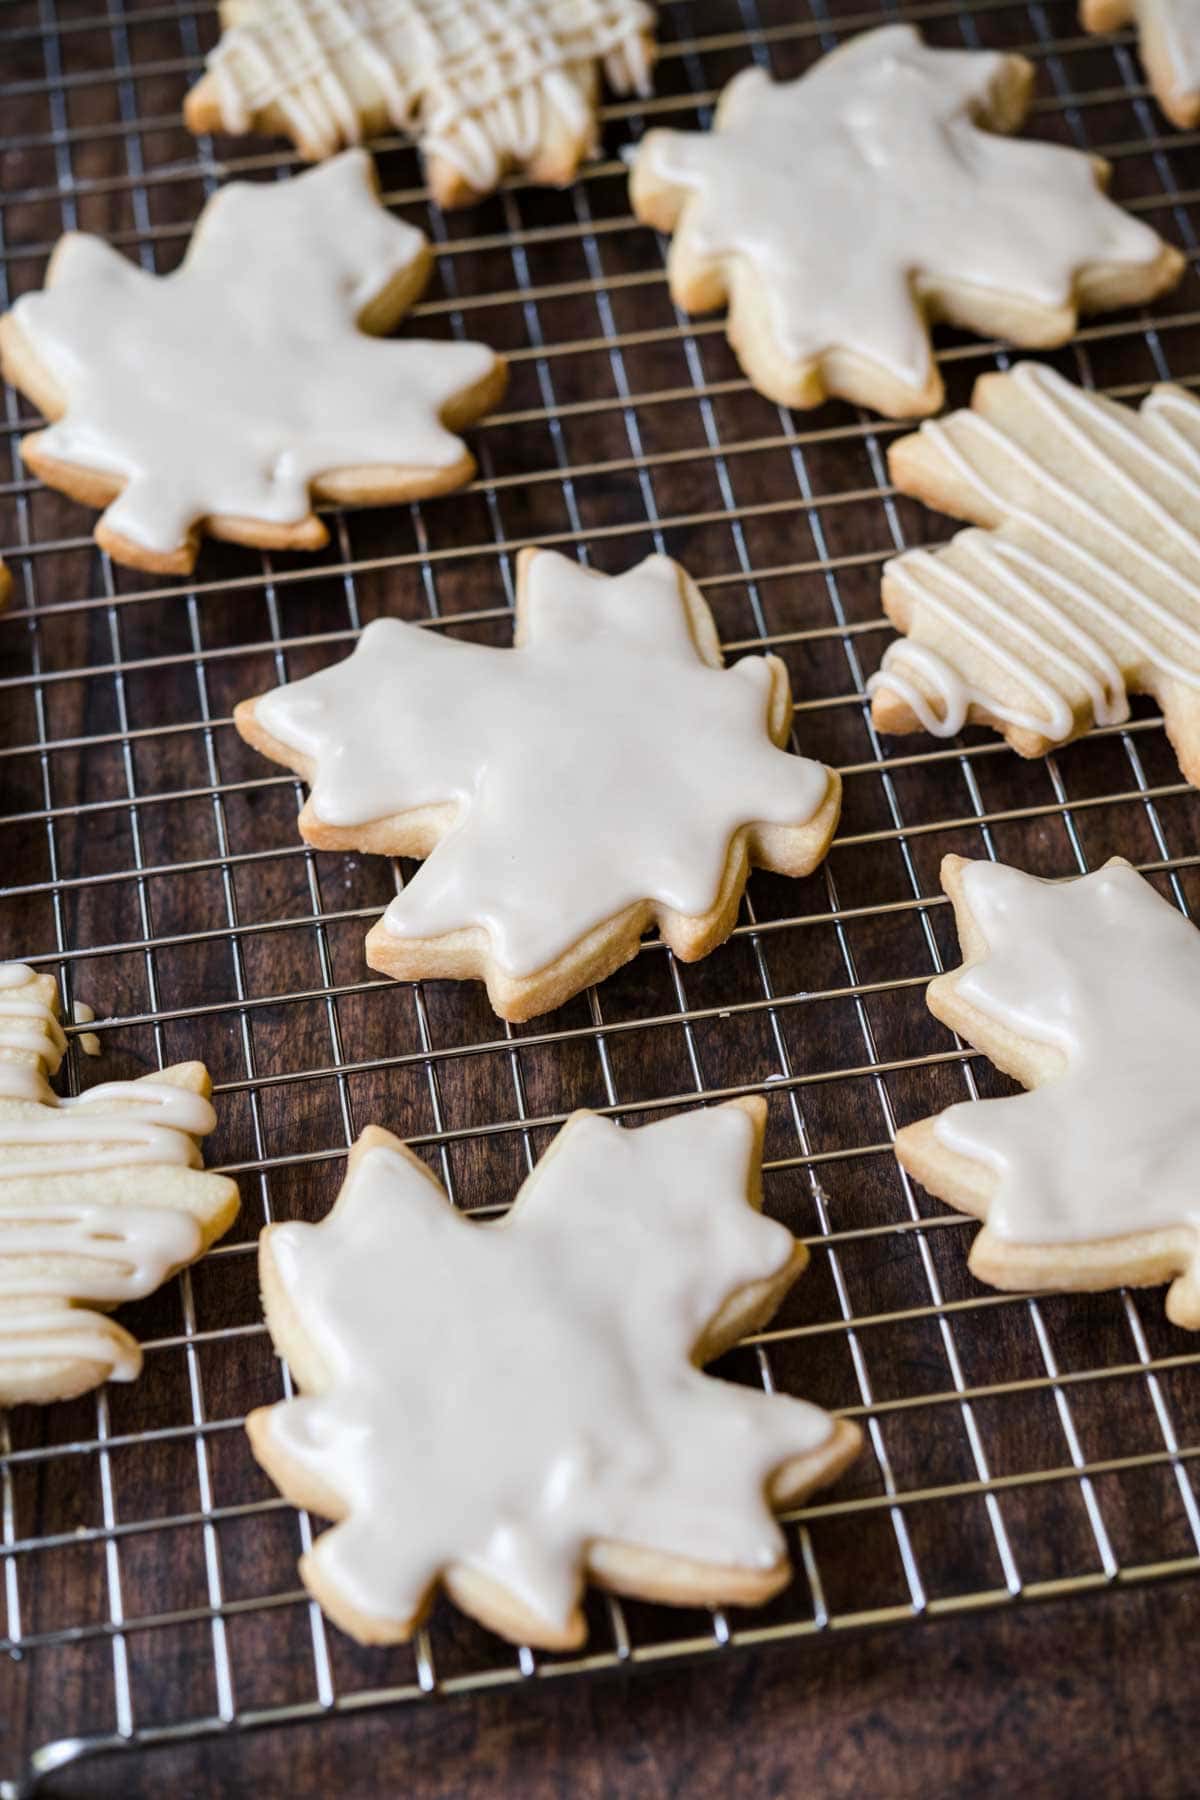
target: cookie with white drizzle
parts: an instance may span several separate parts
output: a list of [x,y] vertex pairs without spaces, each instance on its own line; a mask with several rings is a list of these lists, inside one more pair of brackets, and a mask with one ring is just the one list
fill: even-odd
[[1188,0],[1081,0],[1080,21],[1087,31],[1106,34],[1132,23],[1139,32],[1139,52],[1157,103],[1175,126],[1190,131],[1200,120],[1200,11]]
[[304,1395],[252,1413],[247,1422],[254,1454],[289,1499],[339,1522],[301,1559],[301,1577],[331,1618],[363,1643],[401,1642],[420,1626],[440,1583],[458,1606],[507,1638],[548,1648],[572,1648],[587,1635],[579,1602],[583,1581],[671,1604],[763,1603],[790,1578],[785,1542],[770,1513],[836,1477],[859,1450],[859,1428],[799,1399],[707,1378],[700,1367],[768,1319],[808,1259],[786,1227],[762,1217],[760,1168],[766,1103],[754,1097],[630,1130],[585,1111],[572,1116],[524,1184],[506,1219],[479,1224],[454,1211],[432,1172],[391,1133],[369,1126],[351,1152],[345,1185],[325,1221],[269,1225],[260,1239],[260,1273],[268,1327]]
[[856,37],[792,82],[776,84],[758,67],[743,70],[723,92],[711,133],[650,132],[636,151],[630,195],[638,218],[673,236],[667,265],[672,298],[689,313],[729,304],[727,334],[751,382],[768,398],[803,409],[836,394],[896,417],[937,411],[944,393],[930,344],[930,322],[941,319],[1026,346],[1062,344],[1074,333],[1078,313],[1140,303],[1176,283],[1185,268],[1183,255],[1105,197],[1107,165],[1083,153],[1051,143],[1010,139],[1029,105],[1034,68],[1020,55],[927,48],[910,25],[893,25]]
[[145,1296],[199,1256],[229,1228],[239,1208],[235,1182],[202,1170],[198,1141],[215,1127],[208,1074],[201,1063],[181,1064],[140,1080],[106,1082],[73,1099],[60,1099],[48,1085],[66,1053],[54,980],[19,963],[0,963],[0,1406],[69,1398],[108,1380],[130,1381],[140,1373],[142,1355],[135,1339],[108,1315],[108,1308]]
[[506,385],[505,363],[482,343],[382,339],[424,289],[433,260],[424,234],[388,213],[378,198],[373,164],[363,152],[349,151],[325,166],[286,183],[234,183],[205,206],[182,267],[160,278],[130,263],[98,237],[69,233],[54,250],[43,291],[24,294],[0,321],[0,360],[7,375],[53,422],[22,441],[22,457],[40,478],[88,505],[105,508],[95,538],[116,560],[158,572],[189,572],[201,533],[263,548],[315,550],[329,539],[313,501],[381,505],[447,492],[471,479],[475,464],[456,432],[495,405]]
[[463,642],[392,618],[371,623],[349,659],[237,706],[234,723],[248,742],[308,780],[311,792],[299,819],[302,836],[320,848],[428,858],[367,937],[367,962],[395,978],[483,979],[496,1012],[518,1022],[553,1008],[634,956],[650,923],[685,961],[706,955],[730,933],[751,864],[798,876],[810,873],[826,852],[840,809],[840,780],[827,766],[786,752],[793,708],[786,667],[776,656],[748,657],[725,670],[711,614],[686,571],[666,557],[651,557],[618,578],[603,577],[558,554],[527,550],[519,557],[514,649]]
[[1175,1324],[1200,1328],[1200,931],[1120,857],[1097,872],[1062,883],[1041,881],[1013,867],[949,855],[942,864],[942,884],[953,901],[964,962],[929,985],[929,1010],[1031,1091],[1017,1096],[962,1102],[898,1132],[895,1149],[902,1166],[939,1198],[985,1222],[969,1253],[970,1268],[980,1279],[1003,1289],[1095,1289],[1171,1282],[1165,1309]]
[[523,168],[535,182],[566,186],[596,146],[600,68],[616,93],[649,95],[654,53],[654,10],[642,0],[222,0],[223,35],[207,60],[206,74],[186,98],[185,119],[192,131],[265,132],[288,135],[303,156],[313,161],[393,127],[413,134],[422,149],[432,194],[443,207],[466,204],[494,188],[508,168]]
[[981,376],[970,407],[928,423],[890,447],[889,470],[899,489],[987,529],[961,531],[944,549],[907,552],[884,566],[882,602],[905,639],[889,646],[869,686],[874,723],[882,731],[955,735],[967,722],[991,725],[1023,756],[1038,756],[1099,724],[1122,723],[1129,715],[1128,693],[1150,692],[1163,708],[1167,730],[1188,780],[1200,783],[1200,402],[1173,384],[1155,387],[1136,411],[1079,388],[1042,365],[1022,364],[1008,373]]

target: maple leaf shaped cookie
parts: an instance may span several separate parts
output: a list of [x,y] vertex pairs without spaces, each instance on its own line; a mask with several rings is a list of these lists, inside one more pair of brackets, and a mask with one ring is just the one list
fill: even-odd
[[337,1205],[322,1223],[269,1225],[260,1239],[260,1273],[269,1330],[305,1395],[252,1413],[247,1422],[254,1454],[291,1501],[339,1521],[300,1562],[303,1581],[334,1620],[362,1642],[406,1640],[424,1619],[439,1580],[462,1609],[512,1640],[558,1649],[578,1645],[587,1634],[579,1600],[584,1575],[613,1590],[677,1604],[762,1603],[790,1577],[783,1537],[769,1513],[835,1477],[859,1450],[859,1430],[806,1402],[710,1379],[699,1367],[767,1320],[808,1259],[789,1231],[759,1214],[764,1101],[751,1098],[629,1131],[586,1111],[572,1115],[500,1223],[473,1223],[453,1209],[432,1173],[392,1134],[371,1126],[356,1143]]
[[963,531],[941,550],[906,552],[884,568],[883,601],[888,617],[908,636],[888,649],[869,685],[874,723],[883,732],[927,731],[952,736],[967,722],[993,725],[1021,755],[1037,756],[1091,728],[1129,718],[1128,692],[1152,692],[1163,708],[1168,731],[1187,779],[1200,783],[1200,401],[1172,384],[1155,387],[1137,412],[1086,392],[1041,365],[1022,364],[1010,373],[983,375],[976,385],[971,406],[892,444],[888,467],[899,489],[991,529]]
[[1079,17],[1086,31],[1109,34],[1130,23],[1138,27],[1140,54],[1157,102],[1174,125],[1190,131],[1200,120],[1200,13],[1192,0],[1082,0]]
[[640,0],[339,0],[222,0],[223,36],[207,60],[207,72],[185,102],[185,120],[192,131],[258,131],[288,135],[304,157],[314,160],[393,125],[418,137],[434,197],[443,206],[462,205],[493,189],[509,167],[524,168],[535,181],[566,186],[596,146],[599,66],[617,93],[651,93],[654,11]]
[[902,1165],[939,1198],[986,1221],[971,1250],[970,1267],[979,1278],[1001,1288],[1094,1290],[1171,1281],[1166,1310],[1175,1324],[1200,1328],[1200,933],[1120,857],[1098,872],[1060,884],[1040,881],[1012,867],[949,856],[942,864],[942,884],[954,903],[964,966],[933,981],[927,995],[931,1011],[1032,1093],[960,1104],[898,1132],[895,1149]]
[[136,1341],[107,1315],[105,1309],[149,1294],[227,1230],[239,1209],[235,1182],[200,1170],[198,1139],[215,1127],[208,1075],[201,1063],[181,1064],[140,1080],[104,1083],[71,1100],[59,1100],[47,1083],[65,1054],[53,978],[12,962],[0,964],[0,1406],[72,1397],[108,1379],[131,1380],[140,1372],[141,1354]]
[[652,557],[616,579],[598,575],[557,554],[526,550],[519,559],[514,650],[463,643],[391,618],[371,623],[348,660],[236,707],[234,723],[248,742],[308,780],[312,793],[299,818],[303,837],[321,848],[429,858],[367,937],[367,962],[395,978],[481,978],[500,1016],[518,1022],[550,1009],[630,960],[651,921],[685,961],[704,956],[730,932],[751,863],[796,876],[810,873],[826,852],[840,809],[840,780],[824,765],[784,752],[793,711],[786,668],[777,657],[749,657],[725,671],[711,615],[687,573],[668,558]]
[[378,340],[409,308],[427,280],[432,257],[425,237],[379,205],[371,160],[355,150],[291,182],[226,186],[204,209],[183,266],[161,279],[128,262],[97,237],[69,233],[55,248],[44,291],[23,296],[0,321],[0,354],[5,372],[55,423],[22,441],[23,458],[41,479],[87,504],[106,507],[95,538],[118,561],[161,572],[187,572],[194,564],[199,532],[266,548],[318,549],[329,537],[310,499],[383,504],[444,492],[469,481],[475,465],[455,432],[493,406],[505,387],[505,364],[482,344]]
[[1104,197],[1107,165],[1073,149],[994,136],[1015,129],[1028,107],[1034,69],[1019,55],[927,49],[911,26],[895,24],[855,38],[792,83],[774,84],[761,68],[743,70],[723,92],[711,133],[650,132],[638,150],[631,179],[631,200],[638,218],[674,235],[667,264],[672,298],[690,313],[729,303],[728,337],[755,388],[780,404],[807,408],[837,394],[893,416],[936,411],[944,394],[930,345],[929,320],[941,319],[1029,346],[1064,343],[1076,329],[1077,311],[1122,306],[1147,299],[1177,282],[1185,266],[1182,255]]

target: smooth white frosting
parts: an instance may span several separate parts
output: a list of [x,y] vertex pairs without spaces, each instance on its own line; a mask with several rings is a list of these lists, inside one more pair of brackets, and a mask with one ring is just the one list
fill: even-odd
[[269,1247],[285,1292],[329,1378],[325,1391],[274,1407],[269,1425],[279,1449],[343,1498],[349,1516],[317,1541],[312,1556],[324,1579],[363,1615],[396,1620],[411,1619],[438,1573],[456,1565],[486,1574],[547,1622],[566,1625],[590,1542],[614,1541],[723,1566],[771,1569],[785,1549],[763,1494],[772,1471],[828,1441],[833,1421],[810,1403],[712,1380],[690,1364],[690,1353],[728,1296],[781,1270],[792,1254],[791,1234],[746,1204],[755,1134],[744,1111],[727,1105],[630,1131],[590,1114],[574,1117],[523,1188],[512,1213],[500,1223],[473,1224],[451,1208],[437,1182],[392,1150],[375,1147],[360,1159],[327,1221],[274,1227]]
[[246,132],[264,109],[278,108],[295,140],[312,156],[323,156],[360,138],[363,112],[382,105],[394,126],[417,134],[425,154],[447,162],[478,192],[493,188],[505,164],[529,162],[556,121],[591,145],[596,131],[591,96],[592,65],[601,60],[616,92],[651,92],[648,40],[655,14],[642,0],[243,0],[229,9],[230,26],[207,59],[224,130]]
[[[200,1166],[195,1139],[215,1128],[215,1113],[206,1098],[166,1082],[142,1081],[105,1083],[74,1099],[59,1099],[45,1079],[59,1068],[66,1044],[52,1005],[38,991],[33,971],[19,962],[0,965],[0,1364],[84,1359],[109,1365],[110,1379],[130,1379],[138,1373],[141,1355],[127,1333],[86,1304],[107,1306],[145,1296],[199,1252],[204,1242],[200,1226],[190,1213],[148,1204],[112,1202],[95,1191],[94,1175],[145,1165]],[[68,1274],[44,1269],[39,1258],[79,1258]]]
[[356,467],[444,468],[464,456],[464,444],[440,424],[439,413],[452,397],[486,378],[496,359],[483,344],[375,339],[356,328],[363,309],[423,251],[423,234],[389,214],[375,196],[367,155],[351,151],[295,180],[226,186],[205,208],[188,256],[174,273],[158,278],[126,260],[99,238],[71,233],[54,252],[48,288],[17,300],[12,316],[66,401],[66,414],[41,437],[42,449],[60,460],[121,477],[127,484],[103,515],[110,530],[146,550],[178,550],[197,521],[215,514],[289,525],[309,514],[309,484],[322,473]]
[[986,1164],[997,1177],[987,1216],[988,1229],[1001,1238],[1032,1244],[1107,1238],[1169,1225],[1200,1224],[1200,932],[1131,868],[1119,863],[1065,884],[1044,882],[1009,866],[974,861],[964,872],[964,898],[989,947],[986,959],[955,978],[957,996],[1015,1034],[1062,1052],[1064,1072],[1024,1095],[957,1104],[938,1116],[933,1129],[945,1147]]
[[963,284],[1055,308],[1070,303],[1077,274],[1086,266],[1153,264],[1163,248],[1155,231],[1118,209],[1098,188],[1090,156],[1059,145],[1010,139],[978,129],[1007,59],[1002,53],[929,49],[910,25],[892,25],[858,36],[790,83],[775,83],[757,66],[737,75],[722,98],[719,128],[707,134],[655,130],[639,153],[654,178],[692,189],[672,253],[691,261],[744,257],[769,296],[779,348],[790,362],[806,363],[835,348],[850,350],[917,389],[928,381],[933,353],[917,297],[923,285]]
[[829,774],[822,765],[777,749],[765,728],[771,677],[766,659],[750,656],[725,671],[704,661],[696,649],[674,562],[654,556],[618,578],[597,577],[567,558],[546,552],[534,560],[525,583],[520,645],[513,651],[477,646],[388,618],[369,624],[349,659],[258,699],[254,718],[274,739],[313,764],[312,806],[321,821],[346,828],[440,802],[458,807],[457,822],[384,914],[396,936],[426,938],[477,925],[488,932],[496,960],[514,976],[540,970],[601,922],[646,897],[692,916],[715,904],[733,833],[748,823],[802,824],[825,800]]
[[[974,702],[998,719],[1060,743],[1074,733],[1077,708],[1099,724],[1119,723],[1129,716],[1127,693],[1170,682],[1200,689],[1200,403],[1182,389],[1160,385],[1135,412],[1083,391],[1045,366],[1026,363],[1003,378],[1020,401],[1020,434],[967,409],[921,427],[967,507],[1000,529],[962,531],[942,551],[910,551],[886,565],[885,576],[913,601],[908,638],[889,646],[867,692],[891,691],[906,702],[928,732],[955,735]],[[1015,682],[1023,697],[1017,704],[964,673],[954,660],[973,651]],[[1148,483],[1166,486],[1165,503]]]

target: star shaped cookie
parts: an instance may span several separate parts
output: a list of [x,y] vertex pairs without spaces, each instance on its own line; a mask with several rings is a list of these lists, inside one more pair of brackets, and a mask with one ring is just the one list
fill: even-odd
[[1200,121],[1200,10],[1193,0],[1082,0],[1079,17],[1086,31],[1109,34],[1130,23],[1138,27],[1140,54],[1157,102],[1174,125],[1189,131]]
[[1003,1289],[1093,1289],[1172,1282],[1165,1304],[1174,1323],[1200,1328],[1200,932],[1120,857],[1081,879],[1049,884],[1012,867],[950,856],[942,864],[942,883],[953,902],[964,955],[963,967],[933,980],[927,995],[931,1011],[1030,1091],[1019,1096],[964,1102],[898,1132],[895,1149],[902,1165],[939,1198],[986,1221],[971,1250],[970,1267],[979,1278]]
[[311,502],[385,504],[446,492],[470,480],[475,464],[455,432],[495,405],[505,386],[505,365],[486,346],[463,342],[381,341],[423,290],[432,263],[425,236],[391,215],[379,203],[372,164],[363,152],[352,151],[294,181],[230,185],[205,206],[183,266],[161,279],[128,262],[97,237],[69,233],[53,252],[44,291],[24,295],[0,321],[0,355],[5,373],[54,423],[22,441],[22,457],[41,479],[89,505],[105,507],[95,538],[116,560],[153,571],[185,573],[193,567],[200,532],[250,546],[318,549],[329,537]]
[[806,1253],[782,1225],[761,1217],[760,1162],[766,1103],[751,1098],[627,1131],[591,1113],[575,1113],[527,1180],[505,1220],[479,1224],[454,1211],[432,1173],[392,1134],[370,1126],[352,1150],[345,1186],[324,1222],[269,1225],[260,1239],[260,1271],[268,1328],[305,1393],[248,1418],[253,1453],[289,1499],[337,1521],[301,1560],[302,1579],[333,1620],[364,1643],[406,1640],[423,1620],[440,1583],[460,1607],[511,1640],[557,1649],[579,1645],[587,1633],[579,1602],[584,1576],[609,1589],[676,1604],[762,1603],[790,1577],[784,1540],[770,1513],[834,1478],[859,1450],[859,1429],[803,1401],[706,1377],[700,1366],[764,1323],[807,1262]]
[[665,557],[652,557],[618,578],[602,577],[555,553],[525,550],[519,561],[514,649],[504,650],[464,642],[390,618],[371,623],[348,660],[238,706],[234,723],[249,743],[307,779],[312,792],[300,816],[301,835],[320,848],[428,858],[366,939],[369,965],[398,978],[482,978],[500,1016],[519,1021],[551,1009],[630,959],[651,922],[686,961],[705,955],[729,934],[751,864],[798,876],[809,873],[825,854],[839,815],[840,781],[826,766],[785,752],[793,708],[785,665],[776,657],[747,657],[726,671],[710,612],[685,571]]
[[494,188],[508,168],[522,168],[537,182],[566,186],[596,146],[600,67],[616,93],[651,93],[654,10],[642,0],[339,0],[222,0],[224,35],[208,58],[206,73],[187,98],[184,118],[193,131],[263,132],[290,136],[302,156],[314,161],[393,126],[418,138],[434,198],[443,206],[463,205]]
[[961,531],[944,549],[908,552],[884,566],[884,610],[907,637],[889,647],[869,685],[874,723],[884,733],[925,729],[949,737],[969,722],[994,726],[1021,755],[1038,756],[1099,724],[1118,724],[1129,717],[1128,693],[1149,692],[1158,699],[1185,777],[1200,784],[1200,401],[1172,383],[1154,387],[1137,411],[1083,390],[1044,366],[1027,363],[977,381],[971,405],[891,445],[889,471],[900,490],[989,529]]
[[728,304],[728,337],[756,389],[781,404],[804,408],[837,394],[895,417],[936,411],[944,397],[928,328],[938,318],[1027,346],[1061,344],[1074,333],[1078,313],[1142,302],[1176,283],[1186,265],[1180,253],[1104,197],[1105,164],[1072,148],[1000,137],[1018,127],[1030,100],[1033,66],[1017,55],[927,48],[910,25],[893,25],[856,37],[793,82],[775,84],[760,68],[745,69],[725,89],[709,134],[652,130],[637,150],[630,195],[638,218],[673,236],[667,265],[672,298],[689,313]]

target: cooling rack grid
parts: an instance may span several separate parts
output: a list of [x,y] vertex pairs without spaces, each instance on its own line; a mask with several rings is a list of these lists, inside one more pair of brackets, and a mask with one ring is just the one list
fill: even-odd
[[[618,149],[652,121],[706,122],[716,89],[751,58],[789,76],[850,32],[903,15],[938,43],[1021,47],[1038,65],[1037,133],[1107,155],[1117,196],[1182,245],[1194,266],[1153,313],[1092,321],[1054,361],[1067,373],[1127,398],[1161,377],[1200,384],[1199,136],[1167,129],[1147,95],[1130,38],[1084,38],[1069,0],[866,9],[791,0],[666,0],[656,98],[605,107],[605,155],[562,195],[516,181],[473,210],[444,217],[428,204],[415,154],[393,138],[378,147],[388,201],[436,240],[438,275],[416,317],[424,333],[479,335],[510,355],[514,379],[503,410],[476,433],[481,477],[466,494],[399,510],[332,514],[329,550],[304,560],[207,546],[191,583],[117,570],[90,543],[90,516],[25,478],[15,448],[29,410],[7,389],[0,466],[0,545],[16,577],[13,608],[0,625],[0,946],[61,974],[63,1000],[95,1006],[102,1061],[70,1055],[72,1085],[202,1055],[214,1073],[221,1124],[209,1158],[241,1179],[243,1219],[203,1264],[127,1314],[147,1349],[142,1381],[0,1423],[0,1550],[4,1603],[0,1771],[13,1795],[78,1755],[544,1678],[554,1679],[1200,1570],[1200,1349],[1164,1323],[1160,1294],[1031,1299],[983,1290],[964,1269],[970,1229],[905,1183],[888,1148],[896,1124],[1003,1083],[927,1015],[923,985],[956,951],[936,866],[950,849],[1065,876],[1123,852],[1184,908],[1200,906],[1200,803],[1183,782],[1152,707],[1042,763],[1024,764],[984,732],[947,746],[874,737],[862,692],[889,636],[878,606],[879,565],[892,551],[953,529],[888,489],[884,457],[893,427],[841,405],[792,416],[747,390],[716,322],[677,316],[664,288],[662,243],[631,221]],[[770,1100],[766,1205],[811,1244],[814,1263],[771,1329],[727,1359],[732,1373],[809,1396],[864,1422],[868,1450],[839,1486],[790,1518],[797,1581],[761,1614],[685,1613],[593,1597],[587,1651],[562,1658],[511,1650],[443,1608],[410,1648],[365,1652],[326,1625],[298,1588],[294,1562],[314,1528],[274,1494],[252,1463],[240,1421],[287,1387],[260,1320],[252,1245],[264,1219],[323,1215],[356,1131],[376,1119],[410,1138],[466,1208],[502,1205],[571,1108],[588,1104],[632,1122],[732,1092]],[[684,969],[652,942],[628,969],[558,1013],[517,1030],[501,1027],[473,987],[392,986],[368,974],[360,943],[395,879],[386,861],[311,853],[295,836],[298,787],[243,747],[228,722],[235,700],[344,655],[361,623],[384,611],[490,642],[506,642],[516,549],[554,543],[612,571],[661,549],[696,572],[732,653],[771,645],[792,669],[799,745],[843,769],[846,815],[827,866],[804,884],[755,876],[734,939],[707,962]],[[179,106],[218,27],[208,0],[5,0],[0,7],[0,301],[34,287],[63,228],[99,230],[152,270],[174,267],[202,201],[228,175],[285,176],[295,164],[273,144],[190,139]],[[944,332],[939,347],[953,405],[1000,348]]]

